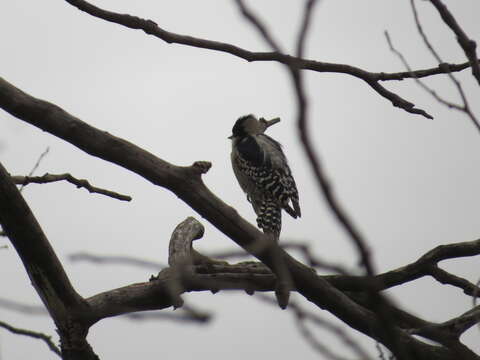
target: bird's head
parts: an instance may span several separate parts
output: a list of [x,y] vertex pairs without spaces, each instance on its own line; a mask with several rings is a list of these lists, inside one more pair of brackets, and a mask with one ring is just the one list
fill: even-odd
[[245,115],[239,118],[236,122],[232,129],[232,134],[229,139],[241,138],[250,135],[256,135],[262,133],[262,128],[259,122],[255,116],[251,114]]

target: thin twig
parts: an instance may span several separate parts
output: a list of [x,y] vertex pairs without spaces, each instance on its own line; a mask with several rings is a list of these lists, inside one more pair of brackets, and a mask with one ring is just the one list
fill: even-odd
[[0,327],[2,327],[14,334],[23,335],[38,339],[43,340],[52,352],[53,352],[60,357],[61,357],[61,353],[59,349],[53,342],[50,338],[52,337],[42,333],[24,329],[14,327],[9,324],[5,323],[7,322],[0,321]]
[[[416,78],[417,83],[419,84],[433,96],[436,100],[450,108],[452,108],[464,112],[470,119],[479,132],[480,130],[480,124],[471,110],[468,101],[461,84],[452,73],[448,66],[446,69],[446,73],[455,86],[464,106],[460,106],[444,100],[437,95],[434,91],[429,88]],[[430,42],[424,31],[419,18],[417,9],[415,4],[415,0],[410,0],[412,11],[417,29],[425,45],[429,50],[439,64],[443,64],[443,60]],[[403,56],[399,55],[408,70],[411,70]],[[389,41],[390,47],[395,53],[400,54],[398,51],[394,50],[387,36],[387,41]],[[475,64],[478,69],[478,58],[477,61],[472,61],[469,65]],[[432,3],[439,2],[434,0]],[[473,67],[471,71],[475,71]]]
[[[439,102],[450,108],[454,108],[458,110],[463,110],[462,106],[448,101],[439,96],[435,91],[427,86],[424,82],[419,80],[418,78],[414,78],[417,84],[421,86],[423,89],[429,93]],[[385,31],[384,34],[390,49],[401,61],[407,70],[411,73],[411,68],[409,64],[404,55],[393,46],[393,43],[389,34],[388,31]]]
[[[358,356],[358,358],[365,360],[370,359],[370,357],[364,349],[341,327],[321,317],[314,313],[304,310],[296,301],[291,301],[289,308],[294,314],[298,322],[299,327],[306,339],[315,347],[317,341],[306,326],[304,322],[308,321],[332,333],[347,347]],[[255,298],[271,304],[275,304],[275,301],[269,296],[262,294],[257,294]]]
[[[28,177],[32,176],[34,173],[38,168],[41,162],[48,153],[51,147],[47,146],[43,153],[41,153],[35,164],[31,170],[28,175]],[[20,187],[19,191],[22,192],[22,191],[26,184],[24,184]]]
[[4,298],[0,298],[0,308],[18,312],[25,314],[34,315],[46,315],[49,313],[44,306],[40,305],[33,305],[25,304],[7,299]]
[[234,0],[241,11],[241,12],[244,17],[253,24],[256,29],[261,33],[262,37],[273,50],[279,53],[283,53],[278,44],[273,38],[273,37],[270,33],[267,28],[248,7],[244,4],[243,0]]
[[60,181],[66,181],[73,184],[78,188],[84,188],[91,193],[97,193],[120,200],[125,201],[130,201],[133,199],[129,196],[121,194],[108,190],[92,186],[87,180],[83,179],[78,179],[74,177],[69,173],[59,174],[49,174],[47,173],[42,176],[28,176],[11,176],[14,183],[23,185],[21,188],[31,183],[43,184]]
[[306,0],[304,8],[303,19],[297,39],[296,54],[297,58],[303,58],[304,54],[305,45],[306,39],[311,22],[312,15],[314,10],[314,6],[317,4],[318,0]]
[[316,351],[326,359],[335,360],[347,360],[347,358],[340,356],[336,354],[331,350],[330,350],[328,346],[323,343],[317,338],[316,338],[306,325],[300,318],[296,317],[295,322],[300,332],[304,338],[312,347]]
[[[339,264],[335,264],[317,256],[312,254],[312,250],[310,249],[310,245],[306,243],[302,243],[286,242],[282,239],[281,247],[285,250],[296,250],[300,252],[306,260],[307,264],[311,267],[325,270],[333,273],[346,275],[350,275],[350,271],[345,268]],[[252,256],[245,251],[237,250],[227,251],[218,252],[208,255],[211,257],[217,259],[222,259]]]
[[84,252],[78,252],[69,255],[68,257],[70,261],[74,262],[83,261],[99,264],[107,264],[105,265],[116,264],[127,265],[139,267],[156,270],[157,271],[161,269],[166,267],[166,265],[158,262],[150,261],[129,256],[116,255],[101,255],[91,254]]

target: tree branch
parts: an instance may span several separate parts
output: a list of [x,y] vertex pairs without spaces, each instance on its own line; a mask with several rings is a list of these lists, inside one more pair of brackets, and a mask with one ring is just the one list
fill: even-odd
[[[99,130],[74,117],[55,105],[29,96],[4,80],[0,78],[0,106],[11,114],[72,144],[92,155],[121,166],[134,172],[155,184],[169,189],[222,232],[269,267],[274,268],[274,259],[267,245],[268,241],[260,231],[239,216],[238,212],[223,202],[210,191],[200,179],[205,170],[203,166],[180,167],[171,164],[129,142]],[[321,308],[327,310],[354,328],[390,347],[393,345],[386,336],[376,313],[365,309],[317,275],[309,268],[300,263],[281,250],[280,253],[292,277],[296,289],[307,299]],[[96,303],[99,310],[91,313],[91,319],[98,319],[131,309],[127,300],[116,305],[114,299],[120,300],[126,289],[118,289],[109,293],[110,297],[104,294],[88,301],[89,305]],[[427,359],[434,352],[441,359],[454,359],[449,349],[435,347],[423,343],[395,328],[395,335],[402,343],[409,353],[418,354],[418,358]],[[165,307],[172,305],[167,293],[142,284],[132,286],[130,290],[142,296],[140,305],[147,309],[159,309],[163,303]],[[4,204],[0,200],[0,208]],[[192,289],[196,283],[191,283]],[[8,230],[4,227],[9,236]]]
[[[447,74],[449,78],[455,86],[464,106],[461,106],[445,100],[438,95],[437,95],[435,91],[431,89],[418,79],[416,81],[440,103],[463,112],[469,117],[479,132],[480,130],[480,124],[471,110],[468,101],[461,84],[447,67]],[[438,63],[442,64],[443,61],[438,53],[434,48],[426,35],[420,22],[415,3],[415,0],[410,0],[412,11],[417,29],[425,45]],[[402,55],[398,51],[394,50],[390,42],[391,49],[400,57],[406,68],[410,70],[408,64]],[[387,39],[390,43],[388,36]],[[476,65],[478,66],[478,60]]]
[[[315,313],[304,310],[297,302],[293,301],[289,304],[289,309],[293,312],[298,322],[302,324],[301,331],[305,331],[304,335],[307,341],[312,341],[308,337],[313,338],[313,334],[308,334],[309,330],[304,323],[308,321],[314,324],[320,328],[322,328],[334,334],[344,345],[350,349],[357,355],[359,359],[370,359],[370,357],[360,344],[355,341],[342,327],[337,325],[330,321],[319,316]],[[258,294],[255,298],[271,304],[274,302],[268,295]]]
[[125,201],[131,201],[132,199],[130,196],[124,195],[111,191],[95,187],[90,184],[88,180],[82,179],[78,179],[74,177],[69,173],[59,174],[49,174],[47,173],[42,176],[12,176],[12,179],[15,184],[21,184],[22,187],[27,185],[31,183],[43,184],[60,181],[64,180],[72,184],[76,185],[77,188],[84,188],[91,193],[97,193],[120,200]]
[[[39,166],[42,161],[49,152],[50,149],[47,145],[47,147],[43,153],[41,153],[35,164],[29,173],[28,176],[32,176]],[[21,193],[25,185],[22,185],[20,188],[20,191]]]
[[435,8],[436,8],[445,24],[456,34],[457,41],[463,50],[464,50],[465,54],[469,61],[470,66],[472,69],[472,73],[480,86],[480,69],[476,52],[477,45],[474,40],[470,39],[457,22],[451,13],[445,5],[439,0],[429,0]]
[[[379,274],[374,277],[368,277],[341,275],[329,275],[325,277],[330,282],[339,289],[346,291],[361,291],[370,288],[376,291],[380,291],[412,281],[425,276],[432,275],[432,268],[435,268],[439,262],[450,259],[475,256],[480,254],[480,239],[472,241],[456,243],[445,245],[440,245],[422,255],[419,259],[412,263],[394,270]],[[455,277],[450,279],[452,284],[463,289],[466,294],[473,296],[476,290],[480,290],[476,285],[463,281],[461,285],[454,280],[462,278]],[[440,269],[438,270],[443,274],[448,273]]]
[[36,220],[7,171],[0,165],[0,223],[16,250],[21,259],[34,287],[48,310],[58,329],[61,340],[62,354],[66,360],[74,359],[78,356],[82,356],[87,360],[97,358],[85,338],[87,332],[74,321],[76,315],[86,310],[86,305],[81,297],[76,293],[63,269],[61,264]]
[[315,5],[319,2],[316,0],[306,0],[305,2],[304,9],[303,18],[297,38],[296,44],[296,57],[303,58],[304,54],[305,45],[306,39],[311,22],[311,20]]
[[[446,69],[440,66],[432,69],[419,70],[411,73],[402,72],[396,73],[374,73],[349,65],[322,62],[300,58],[278,52],[252,52],[231,44],[172,33],[161,28],[153,21],[126,14],[121,14],[101,9],[83,0],[65,0],[71,5],[95,17],[133,29],[141,30],[170,44],[178,44],[216,51],[224,52],[251,62],[256,61],[270,61],[277,62],[300,69],[318,72],[326,72],[347,74],[365,81],[374,90],[383,97],[391,101],[393,106],[401,108],[409,113],[418,114],[431,119],[433,117],[421,109],[415,108],[415,105],[381,86],[378,81],[399,80],[415,77],[422,77],[447,73]],[[450,71],[460,71],[469,66],[468,64],[453,65]]]
[[78,252],[69,255],[68,257],[70,261],[75,262],[81,261],[85,261],[98,264],[107,264],[105,265],[114,264],[129,265],[134,266],[157,270],[166,267],[166,265],[158,262],[150,261],[136,258],[128,256],[116,255],[102,255],[92,254],[84,252]]
[[45,342],[49,349],[60,357],[61,357],[61,353],[58,347],[55,345],[51,339],[51,337],[43,333],[37,332],[30,330],[18,328],[14,327],[6,322],[0,321],[0,327],[2,327],[14,334],[22,335],[27,336],[34,338],[39,339]]

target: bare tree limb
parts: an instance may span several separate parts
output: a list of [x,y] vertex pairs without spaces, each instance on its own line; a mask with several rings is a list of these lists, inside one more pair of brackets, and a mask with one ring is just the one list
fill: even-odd
[[77,188],[84,188],[91,193],[97,193],[120,200],[125,201],[131,201],[132,199],[130,196],[124,195],[111,191],[99,188],[91,185],[88,180],[82,179],[78,179],[74,177],[69,173],[59,174],[51,174],[47,173],[42,176],[12,176],[12,179],[15,184],[21,184],[22,188],[27,185],[31,183],[43,184],[60,181],[66,181],[72,184],[76,185]]
[[62,357],[66,360],[75,359],[80,356],[87,360],[97,360],[97,357],[86,340],[86,331],[74,321],[75,315],[86,311],[86,304],[73,288],[60,262],[37,221],[6,170],[0,165],[0,223],[15,248],[23,263],[27,273],[42,301],[48,310],[58,329],[61,340]]
[[[174,43],[228,53],[251,62],[256,61],[271,61],[278,62],[300,69],[322,72],[329,72],[347,74],[363,80],[374,90],[383,97],[391,101],[393,106],[398,107],[412,114],[418,114],[430,119],[433,117],[421,109],[415,108],[414,104],[402,98],[380,85],[378,81],[399,80],[411,77],[411,74],[401,73],[372,73],[349,65],[329,63],[311,60],[307,60],[278,52],[254,52],[246,50],[231,44],[172,33],[161,28],[153,21],[126,14],[121,14],[101,9],[83,0],[65,0],[70,4],[95,17],[133,29],[143,30],[147,34],[152,35],[170,44]],[[426,76],[443,73],[441,68],[425,70],[420,70],[421,76]],[[461,65],[457,70],[462,70]],[[269,35],[270,40],[266,42],[273,41]]]
[[437,266],[431,266],[428,271],[429,275],[442,284],[446,284],[454,286],[462,289],[465,294],[472,296],[480,289],[476,285],[463,278],[456,275],[450,273],[442,269]]
[[319,2],[316,0],[306,0],[304,8],[303,18],[298,35],[296,43],[297,44],[296,49],[296,57],[303,58],[304,54],[305,44],[308,32],[311,22],[311,20],[315,5]]
[[[347,291],[361,291],[370,288],[376,291],[383,290],[415,280],[421,277],[431,275],[433,267],[436,267],[438,263],[445,260],[466,257],[476,256],[480,254],[480,240],[463,242],[437,246],[423,255],[416,261],[403,267],[380,274],[372,278],[370,277],[335,275],[324,276],[327,280],[340,289]],[[478,286],[463,282],[461,287],[466,294],[473,296]],[[457,284],[454,279],[450,282]]]
[[480,69],[476,52],[477,45],[475,41],[469,38],[457,22],[447,7],[443,4],[441,0],[429,0],[435,8],[436,8],[445,24],[449,26],[451,30],[456,34],[457,41],[463,50],[464,50],[465,54],[469,61],[473,76],[475,77],[480,86]]
[[[480,255],[480,240],[456,243],[439,246],[427,252],[414,262],[396,269],[385,272],[372,277],[351,275],[344,269],[335,265],[324,264],[322,260],[317,260],[311,253],[307,245],[292,243],[285,243],[281,246],[285,249],[300,249],[310,266],[315,267],[319,261],[318,267],[339,273],[341,275],[323,275],[322,277],[338,288],[344,291],[362,292],[368,289],[380,291],[404,284],[425,276],[431,276],[440,282],[461,288],[465,294],[470,296],[474,299],[475,295],[480,293],[479,284],[474,284],[462,278],[448,272],[438,267],[438,263],[446,260]],[[77,261],[88,261],[107,264],[116,263],[137,266],[156,270],[160,268],[165,268],[166,265],[141,259],[123,256],[102,256],[83,253],[71,254],[70,259]],[[242,262],[238,268],[223,261],[223,265],[217,260],[216,265],[211,267],[210,271],[220,274],[245,272]],[[237,251],[224,251],[208,255],[210,259],[225,259],[245,256],[249,253]],[[261,273],[267,275],[272,273],[266,267],[262,267]],[[261,263],[245,262],[253,265],[258,270]],[[2,299],[0,299],[0,306],[2,306]],[[269,281],[273,281],[272,277]]]
[[244,2],[239,0],[235,0],[235,1],[241,12],[244,17],[253,24],[258,31],[262,34],[262,37],[266,42],[275,52],[279,53],[283,53],[283,52],[277,42],[273,38],[266,26],[266,25],[259,21],[257,19],[251,11],[245,6]]
[[51,337],[43,333],[37,332],[30,330],[18,328],[11,325],[3,321],[0,321],[0,326],[14,334],[27,336],[30,337],[42,340],[49,348],[49,349],[61,358],[61,353],[58,347],[54,343],[51,339]]
[[[480,124],[471,110],[465,93],[461,84],[452,73],[447,66],[447,74],[449,78],[455,86],[463,104],[462,106],[453,103],[445,100],[435,93],[436,92],[417,79],[416,82],[421,86],[439,102],[451,108],[464,112],[470,119],[479,132],[480,130]],[[443,64],[443,61],[438,53],[434,48],[426,35],[420,22],[415,3],[415,0],[410,0],[412,11],[417,29],[425,45],[430,52],[439,64]],[[394,49],[387,33],[386,32],[387,40],[389,43],[391,50],[397,54],[404,64],[407,69],[411,70],[407,62],[401,53]],[[476,64],[478,68],[478,60]]]
[[[69,255],[68,258],[73,262],[78,262],[82,261],[107,265],[114,264],[134,266],[148,269],[159,270],[168,266],[162,263],[129,256],[119,255],[101,255],[82,252],[77,252]],[[302,255],[305,260],[307,265],[313,268],[322,269],[333,273],[345,275],[351,275],[350,271],[338,264],[330,262],[313,254],[308,243],[287,242],[282,240],[281,247],[285,250],[296,250]],[[220,259],[243,258],[251,256],[249,253],[240,249],[220,251],[208,254],[209,259]]]
[[[146,320],[169,320],[179,322],[191,322],[206,323],[210,321],[212,317],[212,315],[206,312],[198,310],[191,306],[184,304],[181,309],[172,313],[160,313],[156,312],[142,313],[125,313],[121,318],[128,320],[135,320],[139,321]],[[0,308],[24,314],[45,316],[49,313],[44,306],[26,304],[4,298],[0,298]],[[273,274],[270,273],[273,280]]]
[[[235,210],[224,203],[209,190],[201,180],[203,166],[180,167],[170,164],[133,144],[92,127],[62,110],[57,106],[42,100],[33,98],[0,78],[0,106],[11,114],[72,144],[92,155],[121,166],[134,172],[155,184],[169,189],[231,239],[271,268],[274,267],[272,255],[264,245],[259,251],[259,244],[266,243],[265,237],[259,230],[239,216]],[[385,333],[376,313],[364,308],[314,273],[311,269],[296,261],[282,250],[281,253],[292,276],[295,287],[304,297],[321,308],[329,311],[350,326],[381,342],[390,349],[393,345]],[[141,284],[127,289],[113,290],[88,301],[90,311],[86,311],[89,317],[89,322],[117,314],[121,311],[132,310],[130,298],[124,298],[126,293],[137,293],[138,310],[158,309],[162,303],[166,307],[171,306],[167,292],[153,290],[151,286]],[[447,347],[438,348],[421,342],[400,330],[394,328],[395,335],[409,353],[417,353],[419,358],[428,359],[433,352],[440,360],[453,359],[454,353]],[[0,210],[4,202],[0,201]],[[10,235],[5,226],[4,230]]]
[[461,64],[441,63],[436,67],[428,69],[416,70],[400,72],[392,73],[378,73],[378,80],[382,81],[386,81],[412,79],[418,79],[438,75],[457,72],[464,70],[470,67],[470,62],[466,62]]

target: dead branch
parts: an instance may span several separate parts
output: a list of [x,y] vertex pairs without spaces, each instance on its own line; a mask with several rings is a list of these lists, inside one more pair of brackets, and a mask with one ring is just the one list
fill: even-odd
[[[345,74],[358,78],[364,81],[381,96],[391,101],[392,105],[413,114],[418,114],[430,119],[433,117],[423,110],[416,108],[414,104],[404,99],[380,85],[378,81],[399,80],[411,78],[413,74],[408,74],[404,72],[396,73],[373,73],[350,65],[329,63],[305,59],[281,53],[280,51],[268,52],[254,52],[246,50],[231,44],[172,33],[161,28],[153,21],[126,14],[121,14],[105,10],[95,6],[83,0],[65,0],[71,5],[95,17],[133,29],[142,30],[147,34],[154,36],[170,44],[174,43],[178,44],[228,53],[251,62],[256,61],[269,61],[278,62],[297,69]],[[438,68],[418,70],[418,76],[428,76],[446,73],[444,69]],[[277,48],[279,47],[268,33],[267,42]],[[454,67],[458,71],[462,70],[470,65],[461,64]],[[265,27],[259,31],[266,31]]]
[[[439,102],[447,107],[452,108],[465,113],[470,119],[479,132],[480,130],[480,124],[471,110],[465,93],[461,84],[447,67],[447,75],[454,85],[462,101],[463,105],[458,105],[443,99],[433,90],[417,79],[416,82],[429,93]],[[417,29],[425,45],[430,52],[439,64],[443,63],[442,59],[431,43],[423,30],[418,14],[415,3],[415,0],[410,0],[410,2],[414,18]],[[406,67],[410,70],[408,64],[402,54],[396,50],[394,50],[387,34],[387,41],[389,41],[391,50],[398,55]],[[476,64],[478,68],[478,60]]]
[[441,0],[429,0],[435,8],[436,8],[445,24],[450,27],[450,28],[455,34],[460,47],[464,50],[465,54],[469,61],[473,76],[475,77],[480,86],[480,69],[476,52],[477,45],[475,41],[469,38],[457,22],[454,17],[448,9],[442,2]]
[[[412,263],[394,270],[379,274],[374,277],[349,276],[337,275],[329,275],[324,278],[340,289],[347,291],[361,291],[368,288],[378,291],[383,290],[412,281],[424,276],[432,275],[432,268],[436,267],[440,261],[451,259],[476,256],[480,254],[480,239],[472,241],[440,245],[422,255],[419,259]],[[475,289],[479,290],[478,285],[463,283],[461,287],[466,294],[473,296],[475,292]],[[459,285],[454,278],[448,283]],[[444,276],[449,273],[443,271]]]
[[62,266],[44,233],[6,170],[0,165],[0,223],[15,248],[23,263],[27,273],[31,280],[33,285],[56,325],[60,336],[62,355],[65,360],[75,359],[81,357],[86,360],[96,360],[96,356],[86,340],[86,333],[84,328],[73,320],[76,314],[80,314],[86,309],[86,305],[81,297],[76,292],[72,286]]
[[27,336],[30,337],[42,340],[49,348],[49,349],[61,358],[61,353],[58,347],[54,343],[51,339],[51,337],[43,333],[37,332],[31,330],[19,328],[13,326],[3,321],[0,321],[0,326],[14,334]]
[[[265,250],[269,247],[258,246],[266,241],[264,236],[260,231],[240,217],[236,211],[224,203],[205,186],[201,179],[201,175],[197,168],[174,166],[129,142],[97,129],[74,117],[57,106],[26,94],[0,78],[0,106],[11,114],[72,144],[92,155],[121,166],[134,172],[155,184],[169,189],[222,232],[269,267],[274,269],[272,254]],[[282,255],[299,293],[320,308],[327,310],[350,326],[390,347],[394,346],[387,337],[375,311],[368,310],[334,287],[311,270],[291,257],[282,250]],[[114,316],[126,312],[157,309],[171,306],[172,302],[166,290],[164,281],[169,281],[165,273],[165,278],[146,284],[138,284],[101,294],[87,300],[89,307],[82,315],[89,318],[82,323],[89,324],[109,316]],[[428,354],[441,354],[442,359],[455,359],[455,354],[447,347],[440,348],[425,344],[395,327],[395,336],[403,345],[406,350],[428,358]],[[219,279],[206,276],[199,278],[197,274],[191,282],[183,285],[195,290],[197,285],[203,289],[214,291],[225,285],[239,288],[238,283],[219,284]],[[8,209],[2,211],[5,201],[0,201],[0,222],[8,235],[10,234],[2,218],[1,213],[12,214]],[[18,191],[12,182],[13,189],[7,193]],[[35,238],[28,243],[35,243],[39,240]],[[19,221],[20,216],[10,220]],[[31,228],[19,227],[25,231]],[[34,251],[30,246],[27,251]]]
[[47,173],[42,176],[12,176],[13,183],[22,185],[22,188],[30,183],[43,184],[60,181],[66,181],[74,185],[78,188],[84,188],[91,193],[97,193],[120,200],[125,201],[131,201],[132,199],[130,196],[124,195],[111,191],[92,186],[88,180],[82,179],[78,179],[74,177],[69,173],[59,174],[51,174]]
[[[49,152],[50,148],[48,146],[43,153],[41,153],[35,164],[29,173],[28,176],[32,176],[38,168],[40,164],[44,158]],[[20,192],[22,191],[25,185],[22,185],[20,188]]]
[[307,36],[311,22],[311,19],[313,15],[314,8],[318,1],[316,0],[307,0],[305,3],[302,22],[300,29],[298,33],[296,44],[296,57],[303,58],[304,54],[305,44]]

